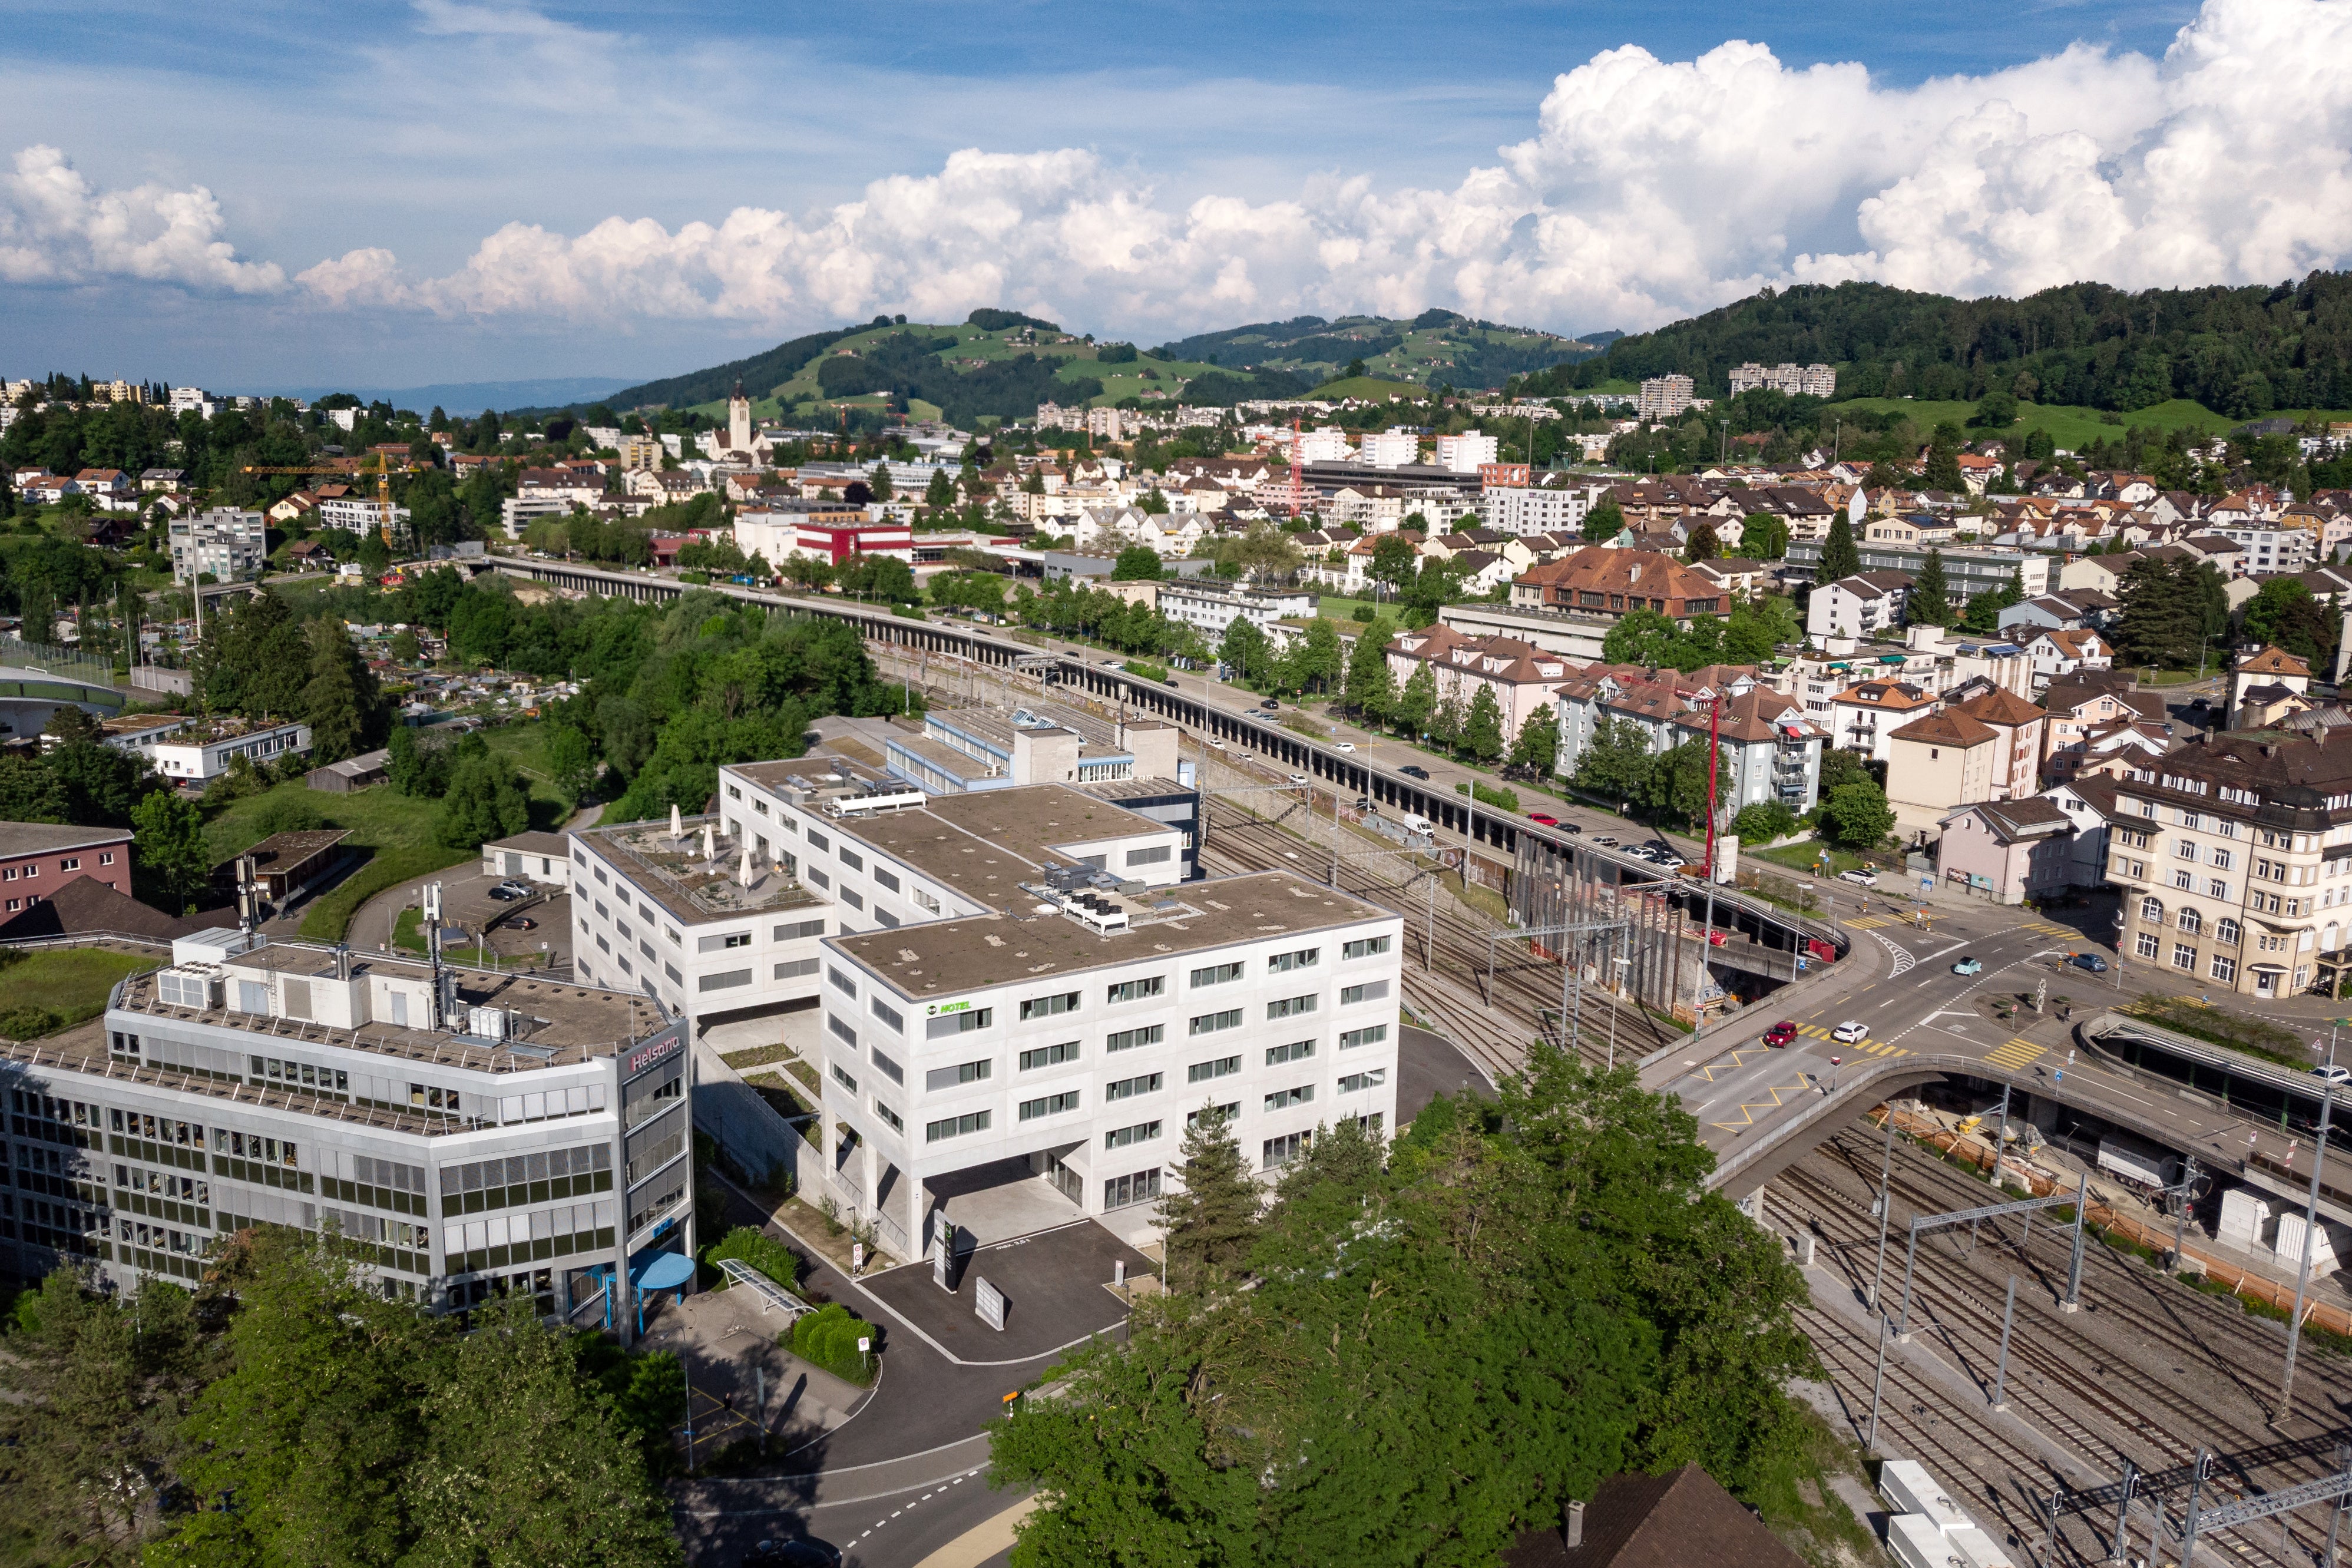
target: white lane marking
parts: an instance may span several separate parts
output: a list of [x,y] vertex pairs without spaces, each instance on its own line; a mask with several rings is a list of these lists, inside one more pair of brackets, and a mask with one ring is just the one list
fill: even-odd
[[1870,933],[1893,955],[1894,966],[1889,978],[1898,977],[1911,969],[1916,962],[1912,954],[1878,931],[1874,930]]

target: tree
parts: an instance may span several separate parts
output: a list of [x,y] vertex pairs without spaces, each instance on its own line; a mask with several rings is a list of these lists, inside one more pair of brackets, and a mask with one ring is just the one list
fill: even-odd
[[576,800],[586,795],[595,783],[598,761],[593,746],[587,735],[572,724],[558,722],[550,727],[547,753],[549,769],[557,787]]
[[1860,558],[1846,515],[1842,511],[1832,517],[1827,533],[1816,584],[1824,585],[1859,574],[1862,568]]
[[1911,625],[1948,626],[1951,620],[1950,592],[1940,550],[1931,547],[1906,598],[1906,616]]
[[1337,624],[1319,616],[1309,621],[1303,635],[1293,642],[1297,673],[1301,687],[1327,692],[1341,676],[1345,662]]
[[1676,646],[1681,634],[1675,622],[1661,612],[1647,607],[1630,610],[1618,619],[1604,637],[1603,658],[1611,664],[1635,664],[1649,668],[1675,667]]
[[1234,1139],[1227,1118],[1206,1103],[1190,1121],[1182,1137],[1176,1187],[1164,1194],[1157,1209],[1162,1225],[1169,1289],[1181,1293],[1214,1290],[1229,1279],[1246,1257],[1263,1196]]
[[86,737],[58,745],[42,760],[64,797],[64,820],[79,826],[131,826],[132,810],[159,783],[146,759]]
[[68,805],[60,781],[44,761],[35,756],[0,755],[0,820],[66,824]]
[[2281,647],[2315,666],[2334,649],[2341,616],[2332,616],[2298,577],[2280,576],[2269,579],[2245,606],[2243,623],[2246,639]]
[[422,659],[422,645],[413,629],[404,626],[391,640],[389,650],[391,658],[398,664],[413,666]]
[[1825,747],[1821,753],[1817,781],[1817,798],[1824,802],[1839,788],[1851,782],[1876,782],[1861,754],[1852,751]]
[[1138,510],[1147,515],[1162,516],[1170,512],[1170,504],[1163,490],[1156,485],[1143,490],[1137,498],[1134,504]]
[[1626,525],[1622,508],[1613,496],[1605,496],[1588,511],[1581,527],[1582,537],[1590,542],[1603,543],[1612,539],[1624,531]]
[[1741,542],[1737,552],[1740,557],[1763,561],[1778,560],[1786,557],[1790,531],[1784,520],[1773,513],[1759,511],[1747,514],[1743,520]]
[[2208,586],[2200,566],[2210,570],[2210,563],[2170,563],[2150,556],[2132,563],[2116,587],[2123,607],[2114,634],[2117,647],[2130,663],[2178,668],[2195,663],[2207,638],[2215,630],[2209,614]]
[[1403,734],[1410,738],[1418,737],[1428,729],[1438,708],[1435,677],[1431,664],[1425,660],[1417,660],[1412,673],[1402,685],[1391,707],[1391,716]]
[[1226,626],[1220,642],[1219,658],[1247,683],[1263,678],[1271,670],[1273,653],[1264,632],[1246,616],[1236,616]]
[[[1206,1568],[1278,1563],[1493,1563],[1531,1520],[1553,1519],[1613,1473],[1698,1462],[1740,1497],[1760,1496],[1798,1454],[1805,1430],[1783,1387],[1812,1357],[1793,1317],[1806,1286],[1777,1246],[1703,1184],[1710,1162],[1685,1111],[1637,1088],[1631,1069],[1605,1075],[1559,1052],[1542,1051],[1487,1104],[1440,1098],[1381,1153],[1330,1128],[1288,1164],[1246,1260],[1252,1289],[1170,1298],[1138,1312],[1125,1342],[1099,1342],[1070,1355],[1057,1399],[1025,1403],[991,1428],[995,1475],[1043,1500],[1024,1528],[1020,1560],[1037,1568],[1179,1563]],[[1444,1454],[1443,1462],[1398,1466],[1399,1453]]]
[[934,472],[927,486],[924,499],[926,507],[935,513],[943,512],[952,509],[957,503],[957,483],[948,476],[943,468]]
[[312,762],[321,764],[340,761],[370,748],[382,737],[386,719],[376,676],[360,658],[341,621],[324,615],[310,623],[310,678],[304,694],[307,721],[312,731]]
[[1375,619],[1360,629],[1349,664],[1344,697],[1347,706],[1361,717],[1379,721],[1386,718],[1396,695],[1386,653],[1391,634],[1387,622]]
[[1524,719],[1512,742],[1508,763],[1514,767],[1528,769],[1544,777],[1553,774],[1558,757],[1559,730],[1554,706],[1548,702]]
[[1115,560],[1111,574],[1111,581],[1150,581],[1161,579],[1164,574],[1164,564],[1157,551],[1149,545],[1136,544],[1122,549]]
[[172,914],[193,910],[195,900],[208,886],[211,859],[205,846],[202,814],[197,805],[168,788],[152,789],[131,811],[134,878],[142,900]]
[[2006,430],[2015,424],[2019,414],[2019,400],[2011,392],[1997,389],[1986,392],[1979,400],[1968,421],[1969,426],[1997,431]]
[[1714,528],[1709,524],[1703,522],[1693,530],[1685,544],[1684,557],[1685,562],[1694,563],[1703,561],[1719,559],[1722,555],[1722,546]]
[[[1684,818],[1695,835],[1700,832],[1707,809],[1709,741],[1702,735],[1681,742],[1653,759],[1642,789],[1642,798],[1654,811],[1670,812]],[[1733,786],[1728,758],[1717,755],[1714,795],[1718,805],[1731,799]]]
[[887,501],[893,498],[892,479],[887,461],[877,461],[867,481],[872,499],[878,501]]
[[1502,755],[1505,748],[1502,711],[1492,687],[1482,681],[1464,711],[1460,734],[1460,745],[1481,763],[1491,763]]
[[1956,448],[1939,440],[1931,447],[1923,477],[1926,488],[1949,494],[1959,494],[1965,491],[1965,481],[1958,466]]
[[461,757],[452,765],[436,832],[441,843],[454,848],[473,849],[490,840],[510,837],[527,829],[530,824],[529,799],[510,763],[485,753]]
[[1578,788],[1596,795],[1616,797],[1621,806],[1642,790],[1654,762],[1646,733],[1635,721],[1603,715],[1594,726],[1591,736],[1579,752],[1573,781]]
[[1895,818],[1881,786],[1865,776],[1842,784],[1822,804],[1820,816],[1823,835],[1832,843],[1852,848],[1874,848],[1883,843],[1894,828]]

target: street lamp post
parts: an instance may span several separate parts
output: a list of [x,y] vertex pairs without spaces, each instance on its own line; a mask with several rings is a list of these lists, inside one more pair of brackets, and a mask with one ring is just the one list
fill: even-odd
[[1613,1071],[1614,1033],[1618,1012],[1623,1000],[1623,972],[1633,962],[1629,958],[1618,957],[1611,960],[1618,972],[1614,978],[1614,994],[1611,1010],[1611,1019],[1607,1055],[1607,1068]]

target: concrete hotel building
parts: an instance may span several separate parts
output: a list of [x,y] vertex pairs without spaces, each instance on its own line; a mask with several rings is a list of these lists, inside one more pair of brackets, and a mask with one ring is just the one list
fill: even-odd
[[2202,989],[2224,988],[2264,997],[2305,990],[2322,968],[2340,974],[2352,893],[2352,747],[2277,731],[2219,734],[2132,769],[2119,781],[2107,875],[2123,891],[2123,939],[2132,958],[2173,971]]
[[626,1270],[658,1251],[693,1252],[689,1070],[680,1026],[647,999],[552,980],[444,967],[439,988],[427,963],[301,943],[249,946],[240,933],[218,931],[177,942],[171,963],[120,983],[102,1018],[37,1044],[0,1044],[11,1068],[7,1154],[15,1191],[0,1202],[0,1224],[22,1276],[36,1277],[70,1258],[126,1289],[151,1275],[195,1281],[206,1252],[235,1230],[260,1224],[338,1232],[385,1296],[461,1309],[501,1289],[531,1295],[548,1315],[613,1325],[633,1338]]

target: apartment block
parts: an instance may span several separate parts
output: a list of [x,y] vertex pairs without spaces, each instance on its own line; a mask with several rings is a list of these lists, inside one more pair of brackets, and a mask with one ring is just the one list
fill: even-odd
[[217,582],[247,581],[259,576],[266,556],[266,519],[261,511],[218,507],[191,517],[172,520],[167,531],[175,583],[193,584],[207,573]]
[[2158,967],[2202,991],[2220,988],[2266,998],[2305,991],[2318,980],[2341,981],[2352,887],[2352,747],[2283,731],[2213,735],[2125,772],[2118,783],[2106,877],[2122,889],[2123,938],[2133,959]]

